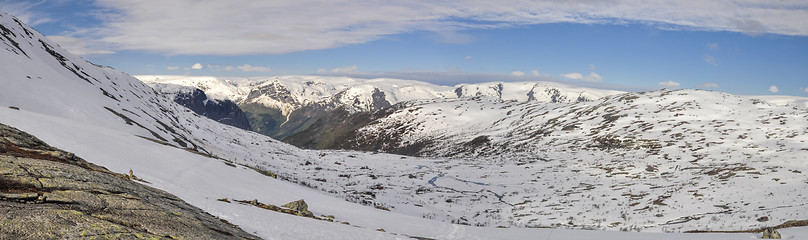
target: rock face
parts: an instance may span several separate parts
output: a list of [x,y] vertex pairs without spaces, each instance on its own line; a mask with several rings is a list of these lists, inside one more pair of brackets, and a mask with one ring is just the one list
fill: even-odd
[[209,99],[207,95],[202,91],[196,88],[188,92],[179,92],[174,98],[175,102],[190,109],[196,113],[207,117],[221,123],[247,130],[252,130],[247,116],[239,107],[237,104],[230,100],[219,100]]
[[153,239],[258,239],[235,226],[220,220],[168,193],[128,180],[124,174],[113,173],[102,167],[89,163],[74,155],[51,147],[38,139],[12,127],[0,124],[0,220],[0,239],[72,239],[76,238]]

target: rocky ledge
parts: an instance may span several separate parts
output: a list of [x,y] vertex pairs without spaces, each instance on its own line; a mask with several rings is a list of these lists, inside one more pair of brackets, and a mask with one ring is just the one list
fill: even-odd
[[81,238],[150,239],[259,239],[254,236],[189,204],[166,192],[132,181],[128,175],[115,173],[86,161],[72,154],[49,146],[40,140],[15,128],[0,124],[0,239],[70,239]]

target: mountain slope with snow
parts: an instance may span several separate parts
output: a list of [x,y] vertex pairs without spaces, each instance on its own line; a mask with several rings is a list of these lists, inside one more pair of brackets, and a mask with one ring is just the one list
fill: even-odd
[[[70,54],[7,14],[0,13],[1,38],[0,65],[3,86],[0,91],[0,122],[28,132],[53,146],[73,153],[117,173],[132,171],[151,186],[171,193],[191,204],[239,226],[246,231],[266,239],[394,239],[412,236],[446,239],[531,239],[536,237],[554,239],[748,239],[754,234],[674,234],[518,228],[524,226],[554,226],[574,228],[627,229],[646,231],[674,231],[711,229],[734,230],[777,225],[790,218],[805,218],[799,207],[772,207],[777,203],[792,203],[803,192],[798,184],[803,166],[798,164],[767,170],[765,162],[750,164],[765,177],[778,177],[773,195],[744,201],[764,206],[759,210],[720,215],[704,209],[710,202],[687,205],[693,200],[678,195],[662,202],[668,205],[662,217],[643,212],[635,213],[632,200],[647,205],[654,194],[677,188],[651,187],[645,183],[665,184],[667,179],[636,183],[632,177],[640,171],[627,165],[612,170],[616,185],[597,185],[604,174],[581,175],[586,166],[567,165],[559,161],[512,162],[501,159],[477,159],[417,158],[365,152],[302,150],[259,134],[224,125],[193,113],[134,78],[110,68],[96,66]],[[315,216],[333,216],[334,223],[261,209],[235,200],[253,201],[277,205],[304,198]],[[703,178],[685,186],[718,191],[714,195],[706,190],[696,192],[707,197],[722,197],[738,185],[721,190]],[[593,192],[609,195],[628,192],[635,195],[618,195],[613,203],[599,205],[597,211],[593,205],[607,199]],[[808,237],[808,230],[800,228],[782,232],[788,237]],[[758,223],[748,218],[755,214],[765,214],[773,220]],[[576,191],[589,188],[594,185],[591,196],[579,195]],[[622,219],[615,227],[599,218]],[[550,156],[562,159],[567,153],[560,151]],[[728,208],[746,210],[733,204]],[[668,221],[681,217],[688,221]],[[787,116],[786,121],[800,122]],[[665,221],[667,226],[653,225]],[[513,228],[494,228],[500,225]]]
[[136,76],[161,92],[169,93],[177,89],[163,84],[179,85],[198,88],[214,98],[227,99],[237,102],[250,115],[251,123],[256,132],[281,139],[305,130],[318,120],[326,116],[336,109],[341,109],[350,113],[375,111],[386,108],[396,103],[415,100],[460,98],[474,96],[482,96],[501,100],[516,101],[569,102],[588,101],[612,94],[623,93],[618,91],[581,88],[558,83],[546,82],[494,82],[474,84],[461,84],[453,87],[441,86],[419,81],[394,79],[365,79],[342,77],[310,76],[284,76],[264,78],[230,78],[175,76]]
[[[481,98],[411,102],[361,128],[343,147],[355,149],[397,152],[405,148],[420,156],[451,157],[483,165],[492,161],[501,166],[523,166],[531,171],[478,169],[452,176],[456,184],[469,181],[480,185],[462,185],[469,193],[494,189],[510,193],[497,198],[513,206],[507,216],[513,224],[528,226],[537,223],[556,222],[561,225],[622,229],[646,228],[676,231],[699,226],[706,228],[751,228],[762,224],[756,220],[763,216],[781,221],[808,218],[802,193],[808,190],[808,179],[805,156],[808,152],[808,111],[766,103],[758,100],[716,92],[693,90],[662,91],[619,94],[589,102],[567,103],[504,102]],[[620,211],[620,217],[608,214]],[[745,186],[760,186],[750,190]],[[604,216],[590,219],[585,216]],[[490,180],[474,180],[483,177]]]

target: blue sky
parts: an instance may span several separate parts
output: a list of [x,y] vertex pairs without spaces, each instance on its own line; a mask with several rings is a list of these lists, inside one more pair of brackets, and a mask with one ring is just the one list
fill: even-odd
[[321,1],[178,0],[174,1],[68,0],[22,1],[0,0],[0,9],[15,15],[67,49],[97,64],[107,65],[131,74],[239,76],[266,76],[300,74],[342,75],[358,77],[389,77],[422,80],[444,85],[452,85],[463,82],[550,80],[577,85],[636,90],[667,88],[702,88],[739,94],[808,96],[808,3],[801,1],[674,1],[596,0],[574,1]]

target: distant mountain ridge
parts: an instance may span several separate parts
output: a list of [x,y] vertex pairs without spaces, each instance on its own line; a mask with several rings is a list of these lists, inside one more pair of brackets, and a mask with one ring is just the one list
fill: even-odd
[[156,88],[161,92],[168,93],[175,88],[163,88],[157,84],[170,84],[199,88],[212,98],[233,100],[248,114],[253,130],[280,139],[305,130],[316,121],[337,109],[351,113],[376,111],[406,101],[432,99],[446,99],[476,97],[483,97],[507,101],[577,102],[594,100],[604,96],[621,93],[616,91],[584,88],[549,82],[496,82],[473,84],[462,84],[452,87],[437,85],[419,81],[395,79],[365,79],[342,77],[310,76],[285,76],[262,78],[230,78],[175,76],[136,76],[141,80]]

